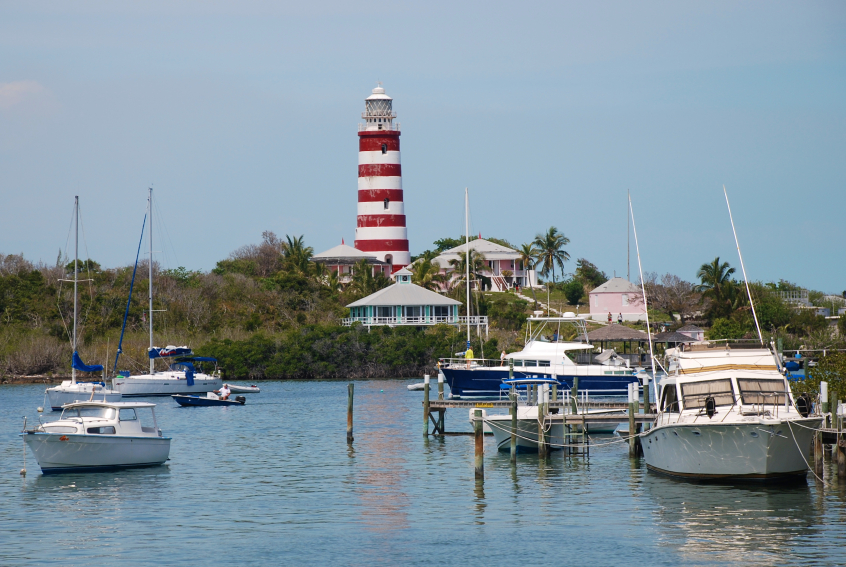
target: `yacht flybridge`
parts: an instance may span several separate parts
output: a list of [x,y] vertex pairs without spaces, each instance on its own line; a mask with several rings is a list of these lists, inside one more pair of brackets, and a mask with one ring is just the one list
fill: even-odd
[[810,444],[814,430],[820,426],[822,417],[810,414],[811,404],[807,397],[793,398],[787,379],[780,373],[779,361],[773,351],[759,344],[711,342],[695,344],[666,351],[668,377],[662,380],[658,413],[654,426],[640,439],[648,469],[674,476],[702,480],[776,480],[794,477],[804,478],[810,458]]
[[[544,378],[554,380],[562,387],[572,388],[574,378],[578,377],[580,391],[609,395],[626,394],[629,383],[638,382],[635,370],[612,350],[605,351],[596,358],[599,363],[582,364],[576,361],[579,353],[590,353],[595,347],[588,342],[585,316],[577,316],[570,311],[559,317],[531,317],[527,319],[526,345],[523,350],[505,355],[505,359],[484,359],[444,358],[439,361],[441,371],[450,387],[452,397],[487,397],[500,395],[502,382],[511,376],[515,379]],[[575,330],[576,337],[572,340],[566,340],[561,337],[572,335]]]
[[[149,240],[149,282],[148,291],[149,309],[148,313],[149,335],[148,357],[149,361],[149,374],[129,375],[121,372],[114,380],[114,388],[126,396],[168,396],[176,394],[197,394],[219,389],[222,385],[222,378],[214,358],[193,356],[191,349],[186,346],[176,346],[170,345],[163,348],[154,346],[153,323],[154,314],[153,303],[153,274],[152,215],[152,189],[150,189],[148,200],[148,216],[150,220]],[[213,362],[216,368],[210,375],[195,369],[195,362]],[[157,359],[174,359],[166,371],[157,371],[155,365]]]

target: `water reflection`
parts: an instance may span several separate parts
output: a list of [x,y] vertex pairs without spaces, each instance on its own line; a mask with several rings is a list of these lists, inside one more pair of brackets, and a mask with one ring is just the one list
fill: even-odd
[[[742,556],[745,563],[783,563],[785,554],[799,546],[800,541],[817,536],[817,531],[812,526],[822,521],[809,485],[775,486],[733,486],[689,483],[646,473],[642,481],[645,494],[654,504],[652,514],[658,527],[659,546],[671,547],[691,562],[733,562]],[[807,560],[814,550],[802,549],[801,556]]]
[[487,506],[485,499],[485,485],[484,480],[476,479],[475,482],[474,494],[475,498],[474,500],[475,506],[475,523],[478,525],[485,525],[484,517],[484,513]]

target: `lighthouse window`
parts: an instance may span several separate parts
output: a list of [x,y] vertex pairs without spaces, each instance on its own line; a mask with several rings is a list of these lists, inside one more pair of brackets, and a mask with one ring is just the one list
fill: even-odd
[[385,198],[384,201],[384,210],[388,210],[389,208],[390,201],[389,198]]
[[387,144],[382,143],[381,148],[382,154],[386,154],[387,152]]

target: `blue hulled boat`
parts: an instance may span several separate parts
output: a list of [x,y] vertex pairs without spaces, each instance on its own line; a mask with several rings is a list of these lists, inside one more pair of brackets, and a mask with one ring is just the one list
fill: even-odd
[[245,405],[246,399],[242,396],[236,396],[234,400],[226,399],[228,400],[221,399],[216,396],[201,397],[194,395],[172,395],[171,397],[181,406],[200,406],[204,407],[209,406],[218,406]]
[[[508,354],[500,360],[455,358],[439,360],[439,365],[453,397],[495,397],[500,395],[502,382],[508,379],[511,370],[514,379],[527,379],[538,378],[555,380],[561,387],[571,388],[577,376],[579,391],[588,391],[593,395],[626,395],[629,383],[639,382],[636,369],[610,349],[595,357],[595,363],[581,364],[576,362],[577,355],[595,349],[587,340],[585,319],[568,312],[562,317],[528,318],[527,339],[525,348],[521,351]],[[561,340],[562,331],[576,328],[578,340]]]

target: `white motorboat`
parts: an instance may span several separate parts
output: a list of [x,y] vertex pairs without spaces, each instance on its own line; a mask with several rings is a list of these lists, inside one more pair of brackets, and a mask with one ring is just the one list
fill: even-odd
[[232,394],[256,393],[260,393],[260,387],[253,385],[247,386],[228,383],[228,387]]
[[92,401],[66,405],[59,420],[42,424],[36,428],[22,432],[25,441],[32,451],[44,474],[67,472],[81,472],[160,465],[168,459],[171,439],[162,435],[155,418],[154,404],[138,402],[106,402]]
[[[532,401],[528,394],[523,401],[518,398],[516,436],[517,448],[519,452],[537,452],[539,427],[542,418],[539,414],[537,400]],[[499,451],[509,451],[512,429],[512,419],[510,413],[489,414],[483,408],[482,413],[484,431],[493,433]],[[559,413],[560,408],[555,408],[543,419],[544,427],[548,433],[548,438],[551,449],[560,449],[565,443],[565,430],[562,416],[572,414],[568,401],[562,391],[562,398],[565,402],[563,412]],[[507,383],[520,387],[536,385],[541,389],[537,397],[549,399],[549,388],[556,381],[545,379],[518,379]],[[621,422],[627,419],[626,410],[593,408],[577,411],[580,416],[618,416]],[[588,424],[586,428],[588,434],[612,434],[620,422],[611,421],[607,422]],[[473,424],[475,408],[469,410],[469,420]]]
[[86,365],[81,359],[77,351],[78,290],[79,274],[78,244],[79,224],[79,199],[76,195],[74,205],[75,231],[75,255],[73,280],[61,280],[73,282],[74,290],[72,343],[73,351],[71,380],[64,380],[61,385],[45,389],[46,396],[50,407],[55,411],[61,410],[63,405],[77,401],[92,400],[96,398],[103,401],[114,402],[120,401],[122,396],[120,392],[106,388],[105,381],[83,382],[77,382],[77,371],[88,372],[103,372],[103,365]]
[[779,370],[777,358],[770,349],[757,345],[699,343],[667,351],[668,375],[662,382],[658,415],[652,428],[641,437],[647,467],[651,470],[679,477],[701,480],[771,480],[805,476],[810,458],[811,438],[823,418],[810,414],[811,404],[809,398],[794,399],[787,381]]
[[[186,346],[176,346],[170,345],[164,348],[154,347],[153,324],[153,272],[152,215],[152,189],[149,189],[148,216],[150,220],[150,229],[148,235],[150,260],[148,264],[149,272],[148,301],[149,341],[148,355],[149,361],[149,374],[131,375],[119,374],[114,381],[114,388],[125,396],[170,396],[176,394],[199,394],[218,389],[222,386],[222,376],[217,368],[210,374],[195,371],[193,361],[217,361],[213,358],[192,356],[192,350]],[[156,358],[175,358],[176,364],[170,364],[167,370],[160,372],[155,369]]]

